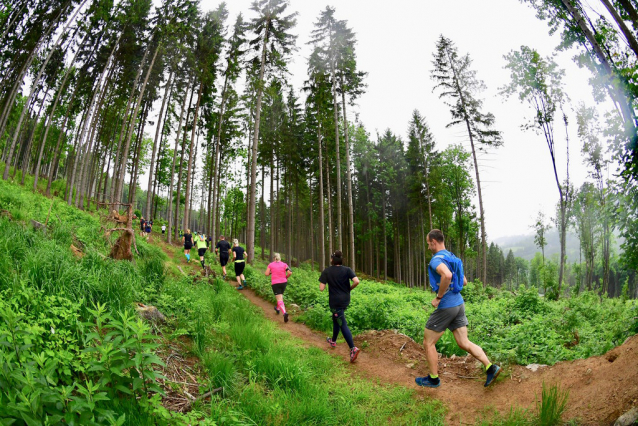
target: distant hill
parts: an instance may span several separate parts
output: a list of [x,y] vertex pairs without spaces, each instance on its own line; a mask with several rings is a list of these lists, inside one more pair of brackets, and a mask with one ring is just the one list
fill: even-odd
[[[520,235],[503,237],[493,240],[502,250],[505,257],[511,249],[516,257],[520,257],[530,261],[536,253],[541,251],[534,243],[534,234]],[[545,257],[550,258],[554,255],[560,255],[560,238],[557,230],[554,228],[548,231],[546,238],[548,243],[545,249]],[[579,260],[579,240],[576,234],[572,232],[568,232],[566,242],[567,262],[574,262]]]

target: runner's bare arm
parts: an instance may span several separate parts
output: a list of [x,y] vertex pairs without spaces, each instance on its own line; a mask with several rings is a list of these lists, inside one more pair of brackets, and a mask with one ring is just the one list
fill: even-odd
[[350,290],[353,290],[360,282],[357,276],[352,279],[353,285],[351,285]]
[[269,276],[271,273],[270,269],[268,267],[265,272],[265,276]]
[[320,291],[324,291],[324,290],[326,286],[326,284],[324,283],[320,283],[320,287],[319,285]]

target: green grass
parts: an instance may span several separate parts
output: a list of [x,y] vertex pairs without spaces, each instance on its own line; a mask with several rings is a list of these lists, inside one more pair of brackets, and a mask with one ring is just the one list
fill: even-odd
[[[13,218],[0,217],[0,366],[0,421],[7,423],[20,418],[16,424],[45,422],[58,423],[65,416],[79,424],[121,423],[133,425],[144,424],[353,424],[443,424],[445,411],[441,403],[419,396],[414,390],[371,382],[353,375],[350,365],[291,337],[264,318],[263,314],[231,286],[220,280],[195,284],[176,271],[174,266],[183,260],[180,248],[175,248],[172,260],[152,244],[139,240],[134,262],[114,261],[105,257],[115,237],[104,237],[98,217],[68,206],[58,199],[46,199],[15,184],[0,181],[0,210],[7,210]],[[170,413],[160,405],[159,395],[149,398],[139,390],[152,385],[153,367],[162,362],[154,357],[155,344],[147,326],[134,320],[133,302],[153,304],[169,317],[168,323],[161,330],[167,345],[185,345],[198,360],[200,394],[221,386],[223,390],[211,399],[197,402],[189,414]],[[32,229],[30,219],[45,222],[50,206],[51,213],[46,232]],[[135,381],[136,363],[143,363],[147,380]],[[35,377],[43,387],[29,387],[20,377]],[[62,398],[68,405],[59,405],[38,397],[38,391],[48,398]],[[85,256],[79,259],[71,253],[70,244],[81,249]]]

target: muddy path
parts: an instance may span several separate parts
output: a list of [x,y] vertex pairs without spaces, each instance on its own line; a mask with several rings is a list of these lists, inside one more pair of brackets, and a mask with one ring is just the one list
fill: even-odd
[[[448,409],[446,421],[449,425],[473,424],[478,417],[494,410],[506,415],[512,408],[535,410],[537,401],[540,397],[543,383],[548,385],[559,384],[562,388],[570,391],[564,420],[576,419],[581,425],[612,425],[621,414],[638,405],[638,335],[631,337],[622,345],[615,348],[602,356],[579,360],[562,362],[550,367],[541,367],[534,372],[522,366],[506,367],[495,384],[487,388],[483,386],[485,378],[481,365],[470,356],[462,357],[439,358],[439,369],[442,385],[436,389],[429,389],[416,386],[414,378],[428,373],[423,347],[408,337],[390,330],[368,332],[354,337],[355,343],[362,350],[355,364],[348,364],[354,372],[370,380],[399,385],[414,389],[420,397],[437,399],[444,402]],[[258,296],[251,289],[244,289],[241,294],[262,310],[265,316],[279,327],[309,345],[317,347],[337,358],[347,361],[349,357],[349,349],[343,338],[339,336],[337,348],[331,348],[326,342],[326,334],[311,329],[302,323],[293,320],[298,315],[287,305],[291,321],[284,323],[283,316],[276,313],[274,305]],[[188,265],[183,261],[182,268],[189,273],[200,273],[201,269],[196,261]],[[226,282],[236,287],[236,282],[229,277]],[[166,247],[162,247],[167,254],[172,254]],[[220,269],[216,264],[213,269]]]

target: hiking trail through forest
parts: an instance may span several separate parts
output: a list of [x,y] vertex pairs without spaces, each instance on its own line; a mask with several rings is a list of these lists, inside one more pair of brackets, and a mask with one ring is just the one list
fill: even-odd
[[[541,366],[534,372],[524,366],[516,365],[506,366],[496,382],[487,388],[483,387],[485,376],[481,364],[469,355],[462,357],[439,357],[439,374],[442,382],[440,388],[430,389],[417,386],[414,381],[415,377],[427,375],[428,371],[423,345],[404,335],[392,330],[377,331],[373,330],[354,336],[355,345],[362,349],[355,364],[349,364],[349,348],[340,334],[336,348],[331,348],[326,342],[326,333],[313,330],[301,323],[294,320],[298,313],[287,305],[291,320],[286,324],[273,308],[273,304],[256,295],[251,288],[240,291],[251,303],[262,309],[264,316],[307,345],[317,347],[347,363],[355,373],[375,382],[399,385],[416,390],[418,396],[442,401],[447,408],[446,425],[474,424],[478,416],[488,416],[493,409],[504,415],[515,408],[534,410],[541,395],[543,382],[547,385],[559,384],[562,389],[570,391],[563,420],[576,420],[583,425],[611,425],[624,413],[638,405],[638,335],[631,336],[621,345],[600,356],[577,360],[560,362],[552,366]],[[202,273],[198,260],[189,264],[183,263],[182,267],[189,275]],[[153,238],[169,256],[174,256],[174,247],[159,238]],[[226,284],[236,287],[235,277],[228,275]],[[217,274],[220,268],[216,262],[213,268]],[[228,272],[232,271],[233,264],[229,263]]]

